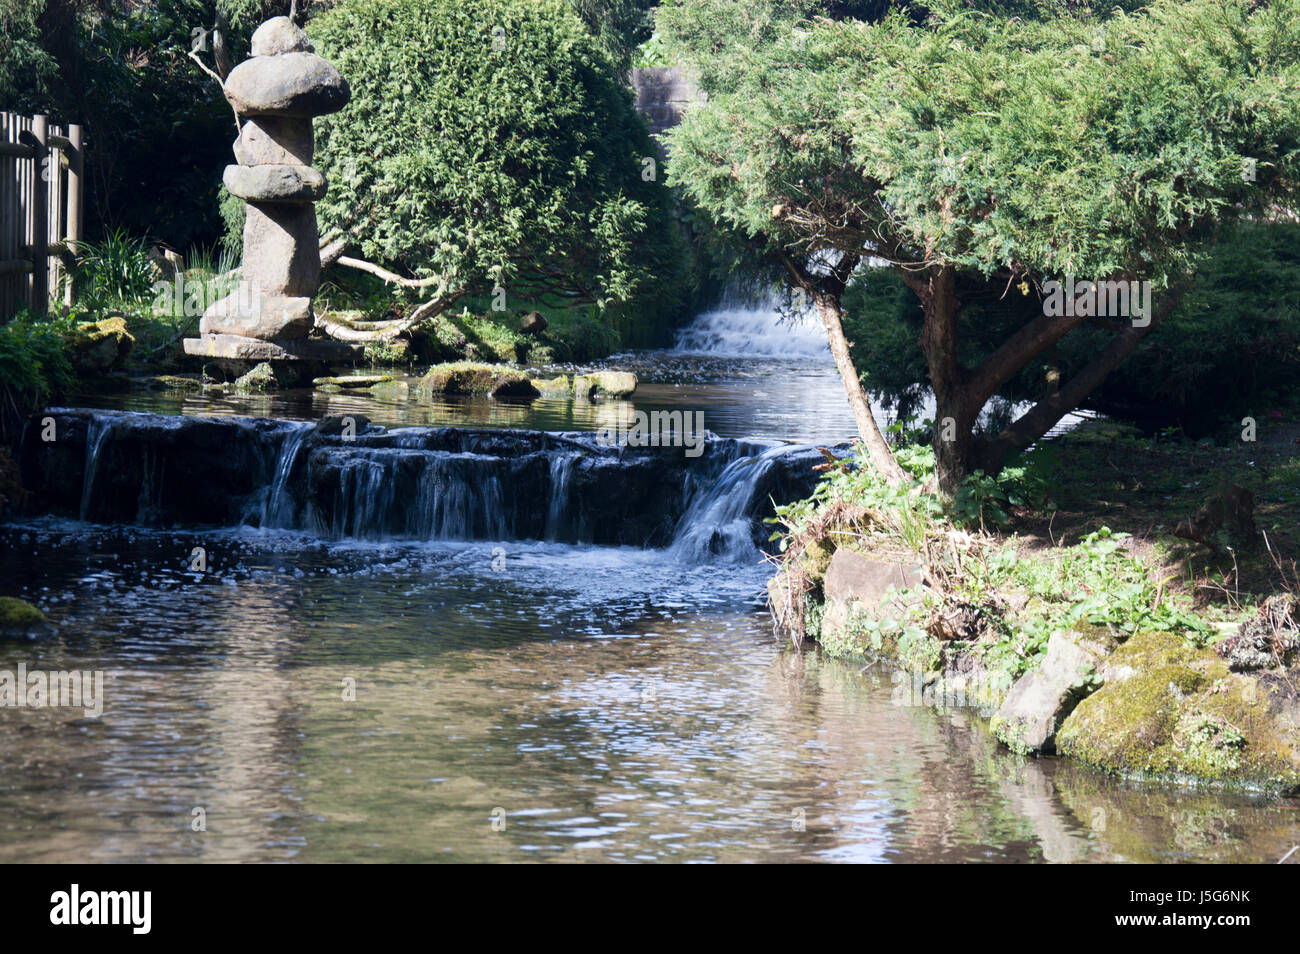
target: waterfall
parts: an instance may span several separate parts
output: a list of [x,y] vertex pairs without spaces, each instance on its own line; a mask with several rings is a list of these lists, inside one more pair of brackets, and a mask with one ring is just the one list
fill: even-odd
[[677,333],[673,350],[682,353],[729,357],[829,358],[829,348],[825,333],[815,315],[808,313],[784,321],[774,300],[748,305],[735,301],[725,302],[721,307],[701,314]]
[[577,454],[558,454],[551,459],[549,471],[550,485],[550,496],[544,533],[544,539],[548,541],[557,540],[563,522],[568,513],[568,507],[572,474],[577,458]]
[[294,526],[297,503],[287,491],[289,478],[297,464],[305,439],[313,429],[313,425],[304,423],[299,425],[284,439],[276,461],[274,478],[266,498],[261,525],[267,527],[289,528]]
[[753,562],[761,557],[754,539],[755,519],[763,501],[759,491],[781,457],[790,451],[789,447],[782,445],[766,449],[760,454],[742,456],[728,463],[716,479],[698,487],[678,523],[669,550],[673,557],[683,562],[698,563],[720,558],[728,562]]
[[94,416],[88,423],[87,430],[82,491],[78,518],[84,521],[89,517],[99,460],[104,447],[113,432],[114,418],[105,416]]
[[[30,430],[23,444],[24,468],[36,476],[32,490],[48,511],[99,521],[169,527],[260,525],[301,531],[332,539],[403,540],[531,540],[663,550],[682,562],[757,559],[763,519],[772,505],[806,496],[815,486],[820,455],[814,448],[708,437],[696,457],[670,447],[612,446],[586,433],[414,427],[390,430],[373,425],[349,438],[315,425],[231,417],[191,418],[153,414],[51,409],[64,440],[45,442]],[[112,439],[111,467],[105,456]]]

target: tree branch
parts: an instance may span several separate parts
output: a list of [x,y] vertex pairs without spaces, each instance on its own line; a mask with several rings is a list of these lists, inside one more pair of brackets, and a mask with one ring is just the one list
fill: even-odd
[[1170,289],[1147,325],[1142,327],[1129,326],[1115,335],[1105,348],[1055,393],[1045,398],[993,438],[976,442],[975,454],[986,473],[997,473],[1006,454],[1013,450],[1023,450],[1042,437],[1066,414],[1078,407],[1133,350],[1173,312],[1193,281],[1189,278]]

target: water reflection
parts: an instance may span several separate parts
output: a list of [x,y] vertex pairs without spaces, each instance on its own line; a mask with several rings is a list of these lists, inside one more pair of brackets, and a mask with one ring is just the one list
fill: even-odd
[[[0,646],[0,667],[106,668],[106,710],[99,721],[72,710],[0,710],[0,860],[342,861],[347,860],[723,860],[1047,861],[1274,860],[1300,839],[1295,804],[1126,786],[1071,765],[1013,757],[971,726],[971,715],[894,706],[885,674],[791,649],[773,638],[757,602],[763,567],[679,567],[648,551],[507,543],[504,572],[491,570],[492,545],[325,544],[295,534],[243,530],[195,536],[39,522],[0,530],[0,571],[60,622],[59,638],[42,646]],[[184,558],[198,541],[212,556],[207,575],[188,573]],[[196,806],[206,811],[207,832],[190,830]],[[504,831],[492,827],[493,809],[504,812]]]
[[[606,364],[637,373],[641,383],[630,401],[591,401],[549,397],[526,401],[423,394],[415,388],[418,378],[408,378],[406,397],[376,396],[365,390],[327,393],[306,388],[251,395],[136,391],[114,394],[84,394],[69,398],[69,406],[179,414],[191,416],[232,415],[316,421],[328,415],[360,414],[384,425],[460,426],[594,431],[630,416],[636,410],[703,411],[704,427],[722,437],[746,438],[756,435],[796,442],[839,442],[857,435],[841,381],[831,363],[817,358],[757,358],[743,362],[713,357],[646,352],[612,357]],[[556,368],[544,373],[573,372],[574,368]],[[879,411],[880,422],[887,423],[887,413]]]

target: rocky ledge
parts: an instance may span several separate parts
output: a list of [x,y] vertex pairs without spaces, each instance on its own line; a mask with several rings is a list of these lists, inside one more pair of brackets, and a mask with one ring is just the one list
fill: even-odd
[[[923,571],[905,560],[881,558],[841,547],[828,557],[804,556],[817,587],[802,603],[809,631],[830,651],[859,654],[884,661],[899,670],[896,679],[903,704],[975,709],[1002,744],[1023,756],[1061,755],[1121,777],[1157,780],[1215,788],[1281,794],[1300,794],[1300,605],[1289,593],[1272,597],[1233,634],[1211,646],[1197,645],[1180,635],[1151,631],[1128,635],[1099,625],[1052,633],[1042,662],[1016,678],[985,668],[976,649],[979,637],[940,639],[897,623],[928,594]],[[801,603],[781,575],[769,582],[769,604],[778,623],[786,626]]]

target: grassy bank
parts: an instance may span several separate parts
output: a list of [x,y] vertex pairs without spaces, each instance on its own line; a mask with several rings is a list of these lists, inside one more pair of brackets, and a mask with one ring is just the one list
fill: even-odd
[[[1033,452],[995,480],[977,474],[948,506],[918,488],[932,466],[927,448],[900,448],[898,458],[919,480],[911,490],[890,489],[861,460],[831,464],[814,497],[778,511],[779,571],[769,587],[773,614],[796,638],[813,637],[827,653],[878,659],[915,675],[929,697],[949,700],[955,683],[979,684],[968,703],[982,709],[1003,742],[1022,752],[1060,752],[1119,774],[1278,790],[1300,788],[1300,738],[1292,726],[1299,709],[1296,658],[1297,521],[1292,516],[1300,490],[1295,423],[1273,418],[1260,422],[1255,443],[1188,442],[1172,432],[1150,439],[1113,422],[1094,422]],[[1253,498],[1254,532],[1230,523],[1205,531],[1217,490],[1235,486]],[[1007,714],[1030,689],[1040,694],[1048,684],[1048,732],[1039,740],[1025,737],[1024,720]],[[870,584],[873,568],[899,568],[890,586]]]

